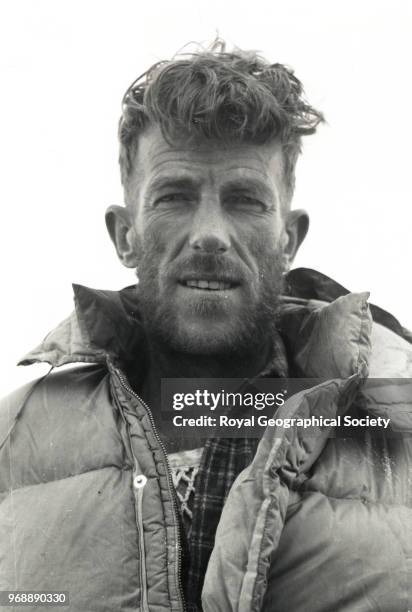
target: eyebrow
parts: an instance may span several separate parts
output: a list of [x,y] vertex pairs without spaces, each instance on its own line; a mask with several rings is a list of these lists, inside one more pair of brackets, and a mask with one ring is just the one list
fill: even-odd
[[200,181],[197,181],[191,177],[162,176],[156,178],[149,184],[148,189],[148,193],[152,193],[167,188],[187,190],[191,190],[195,189],[200,186]]

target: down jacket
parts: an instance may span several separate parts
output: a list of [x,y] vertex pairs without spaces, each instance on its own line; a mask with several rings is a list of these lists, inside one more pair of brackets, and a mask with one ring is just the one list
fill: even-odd
[[[391,418],[390,430],[384,434],[366,432],[356,437],[335,436],[331,428],[319,427],[309,435],[303,428],[268,428],[260,443],[253,463],[237,477],[225,504],[204,583],[203,602],[204,612],[406,612],[412,609],[412,444],[410,436],[412,429],[412,349],[397,321],[375,308],[374,315],[381,323],[373,323],[366,294],[339,295],[345,290],[308,270],[290,278],[303,278],[294,296],[283,299],[281,327],[289,358],[301,375],[324,381],[289,398],[277,416],[332,416],[348,412]],[[140,331],[134,288],[119,292],[96,291],[75,285],[76,311],[23,360],[24,365],[44,360],[54,367],[76,364],[22,387],[3,401],[0,411],[0,590],[68,591],[72,612],[184,611],[180,573],[180,545],[175,497],[168,464],[150,412],[129,385],[121,366],[139,353]]]

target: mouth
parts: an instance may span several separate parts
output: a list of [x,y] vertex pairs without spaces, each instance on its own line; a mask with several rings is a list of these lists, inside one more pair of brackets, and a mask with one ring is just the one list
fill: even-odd
[[194,290],[213,291],[225,291],[233,289],[239,285],[239,283],[223,280],[190,279],[186,280],[179,281],[179,284],[184,287]]

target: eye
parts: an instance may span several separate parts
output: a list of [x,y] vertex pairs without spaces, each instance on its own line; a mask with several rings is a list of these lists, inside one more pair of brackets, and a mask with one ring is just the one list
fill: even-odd
[[156,198],[154,202],[154,206],[163,205],[173,205],[171,206],[182,204],[186,204],[190,201],[190,197],[186,194],[177,192],[175,193],[168,193],[163,195]]
[[226,201],[229,207],[234,208],[237,210],[248,212],[262,212],[266,210],[266,205],[261,201],[252,196],[244,194],[234,194],[228,197],[227,197]]

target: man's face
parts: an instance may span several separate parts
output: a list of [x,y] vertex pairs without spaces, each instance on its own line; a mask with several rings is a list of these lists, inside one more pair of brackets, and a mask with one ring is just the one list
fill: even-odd
[[285,189],[282,166],[282,153],[279,145],[224,145],[219,142],[201,142],[194,145],[177,144],[173,147],[165,141],[158,129],[152,128],[140,137],[135,169],[128,191],[129,228],[127,241],[136,257],[143,314],[150,333],[172,348],[186,353],[212,355],[238,354],[269,338],[274,325],[288,238],[285,221],[289,213],[284,203]]

